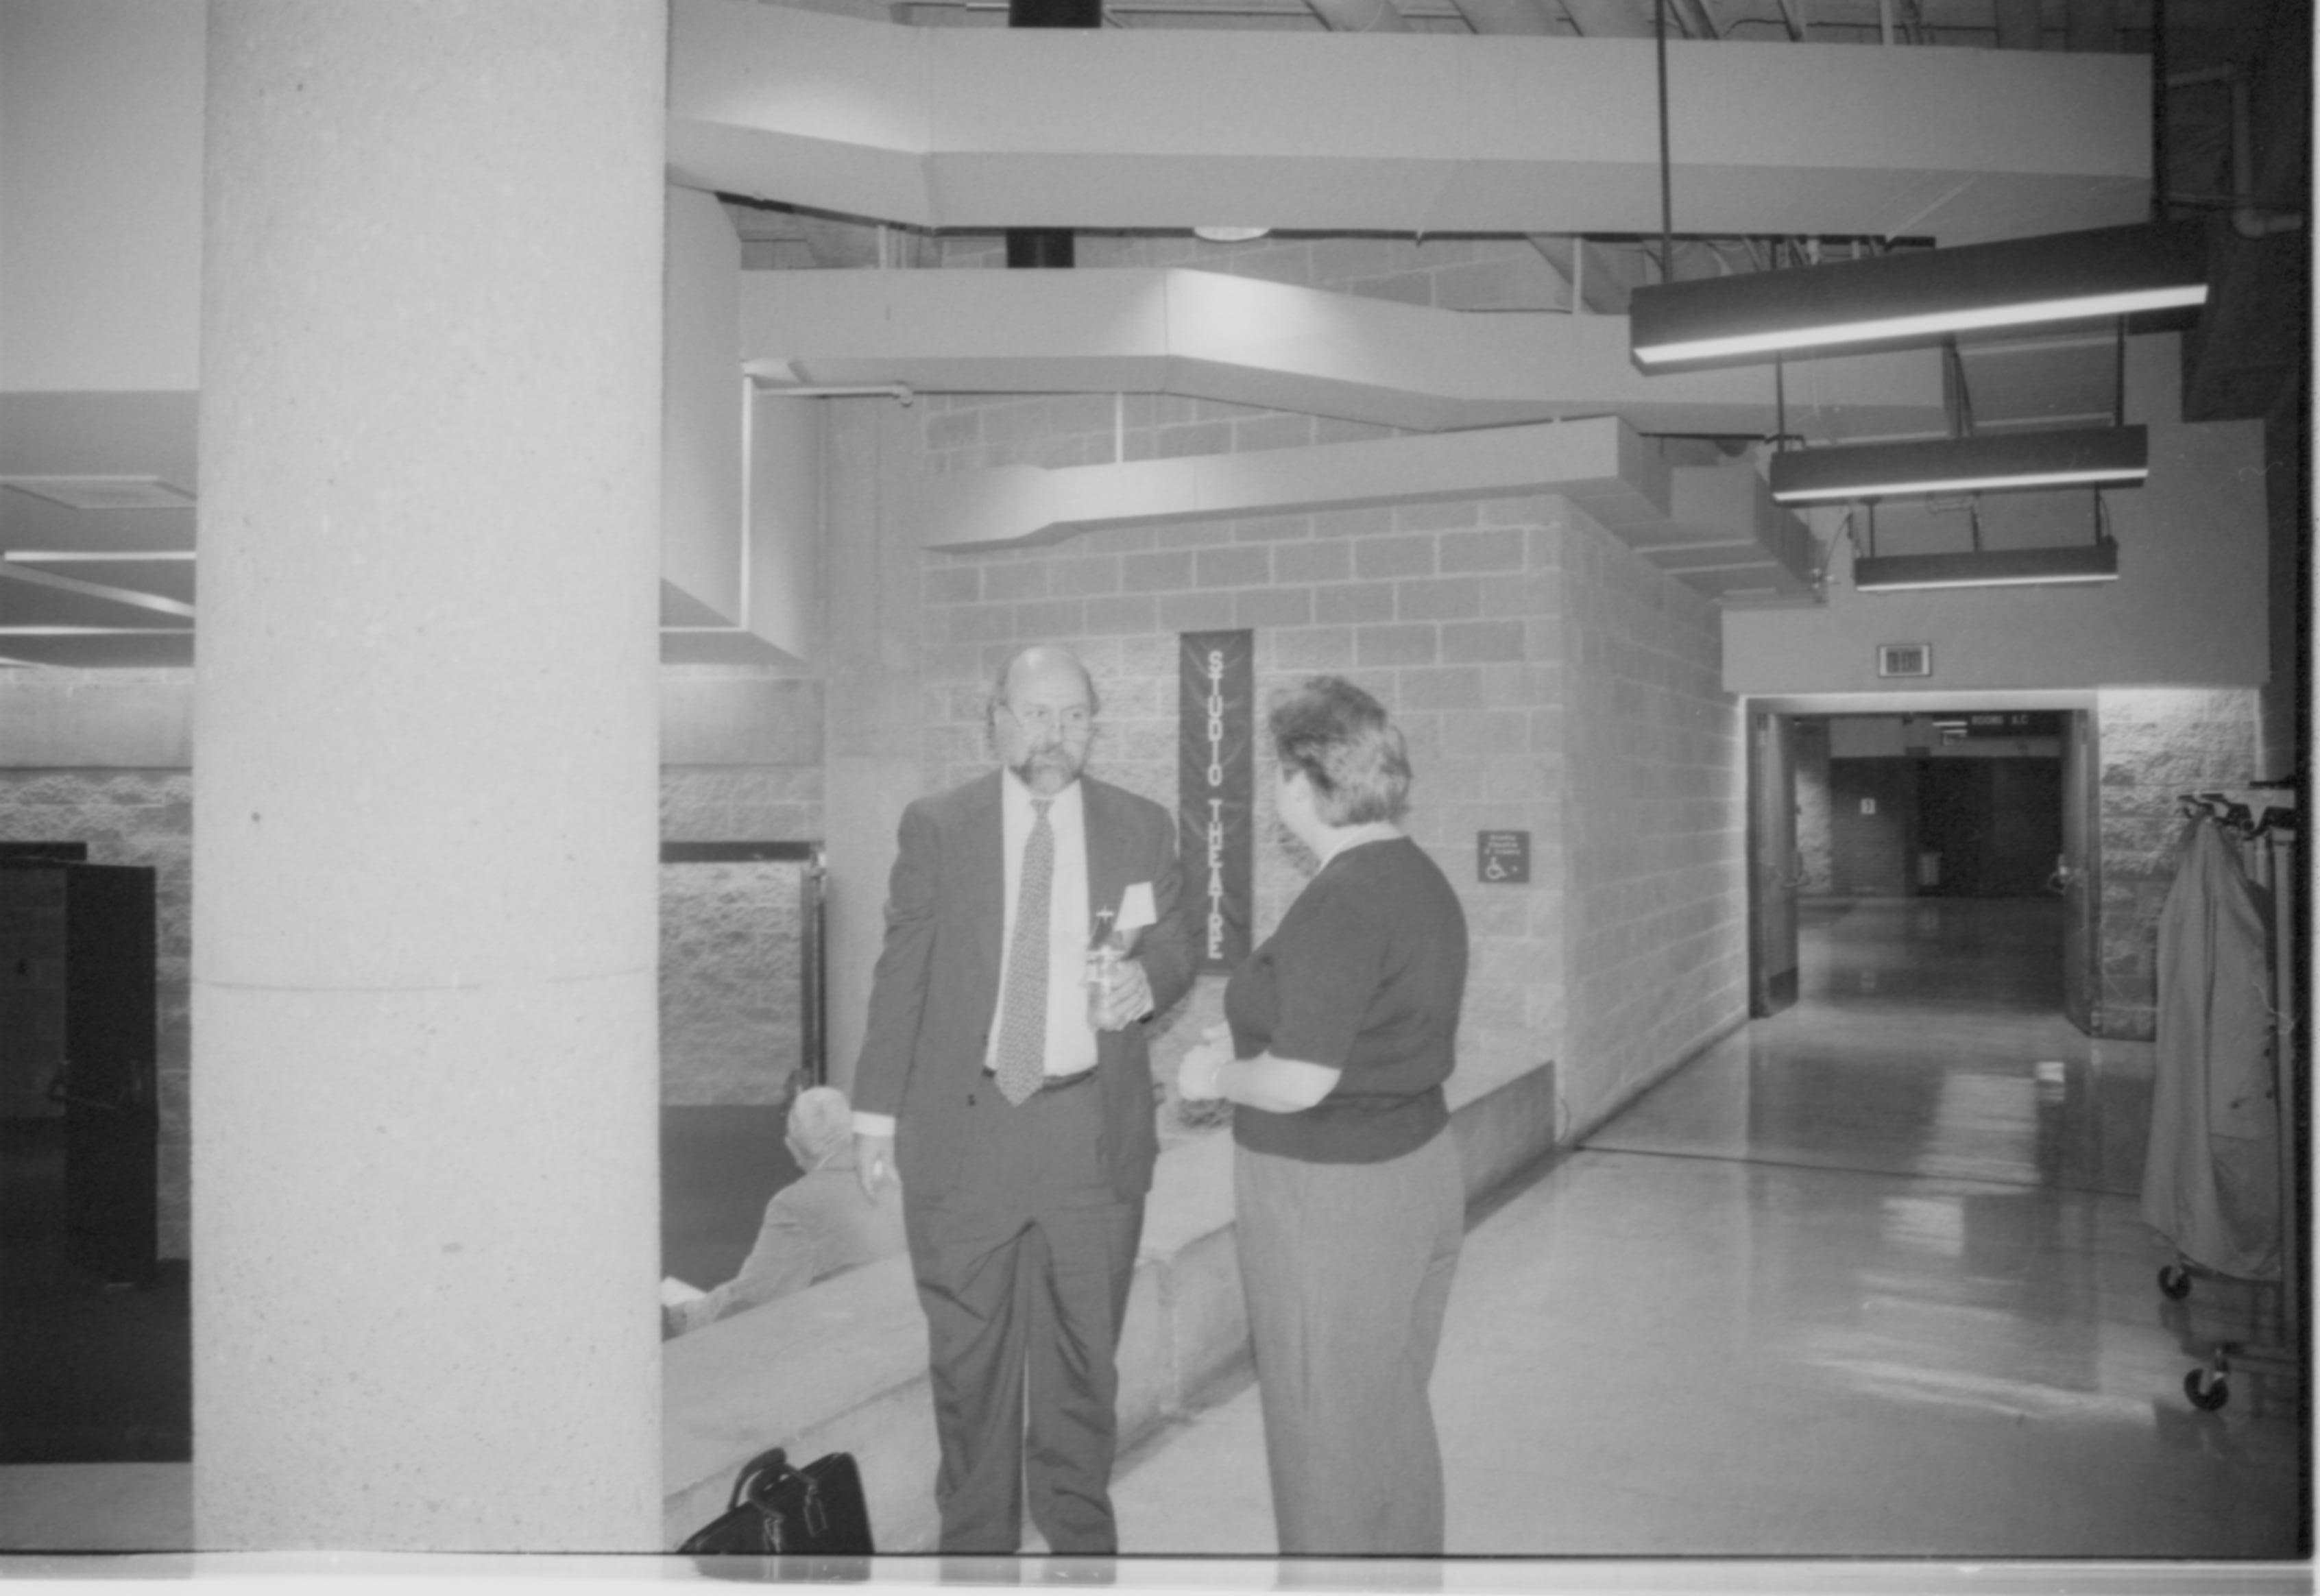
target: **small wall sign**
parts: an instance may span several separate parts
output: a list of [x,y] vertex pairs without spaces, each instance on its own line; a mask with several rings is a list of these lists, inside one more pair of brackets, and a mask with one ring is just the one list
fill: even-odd
[[1477,833],[1478,880],[1489,884],[1513,884],[1528,883],[1530,876],[1530,833],[1527,830],[1485,830]]

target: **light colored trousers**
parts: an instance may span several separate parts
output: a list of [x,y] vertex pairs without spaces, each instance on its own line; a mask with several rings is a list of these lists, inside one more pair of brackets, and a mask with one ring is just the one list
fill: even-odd
[[1454,1138],[1446,1129],[1419,1149],[1381,1164],[1314,1164],[1236,1148],[1237,1244],[1254,1346],[1280,1552],[1283,1554],[1438,1555],[1445,1549],[1443,1467],[1427,1392],[1463,1234],[1464,1184]]

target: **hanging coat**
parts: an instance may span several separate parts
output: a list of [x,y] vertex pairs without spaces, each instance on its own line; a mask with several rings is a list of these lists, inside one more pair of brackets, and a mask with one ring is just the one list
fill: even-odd
[[2247,880],[2234,844],[2213,821],[2196,820],[2189,828],[2159,922],[2156,1071],[2142,1202],[2143,1218],[2194,1264],[2236,1278],[2268,1279],[2279,1275],[2281,1173],[2272,1043],[2270,896]]

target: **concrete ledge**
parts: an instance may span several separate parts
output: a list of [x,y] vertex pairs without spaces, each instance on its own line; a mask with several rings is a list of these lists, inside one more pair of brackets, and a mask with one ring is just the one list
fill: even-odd
[[[666,1344],[663,1363],[664,1531],[670,1547],[723,1510],[736,1471],[754,1453],[778,1444],[801,1462],[837,1449],[856,1454],[882,1553],[931,1552],[938,1532],[931,1490],[938,1464],[923,1322],[904,1257],[870,1265]],[[1230,1138],[1219,1132],[1164,1150],[1157,1167],[1120,1350],[1120,1440],[1123,1450],[1190,1407],[1201,1392],[1245,1356],[1247,1336],[1234,1247]],[[1524,1068],[1463,1063],[1449,1093],[1470,1202],[1552,1147],[1556,1120],[1555,1072],[1552,1063]]]

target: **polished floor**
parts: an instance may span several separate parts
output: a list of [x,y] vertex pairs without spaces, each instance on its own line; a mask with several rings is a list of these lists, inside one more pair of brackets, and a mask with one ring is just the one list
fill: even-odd
[[[1663,1558],[2288,1559],[2304,1554],[2306,1451],[2291,1387],[2243,1374],[2221,1411],[2195,1410],[2181,1385],[2208,1338],[2250,1334],[2251,1291],[2202,1279],[2181,1306],[2155,1290],[2165,1252],[2138,1220],[2136,1198],[2153,1064],[2150,1045],[2090,1040],[2059,1013],[2059,904],[2045,901],[1911,900],[1819,902],[1808,912],[1799,1004],[1745,1029],[1662,1084],[1471,1229],[1433,1391],[1445,1453],[1453,1556]],[[1117,1493],[1126,1550],[1268,1555],[1273,1549],[1255,1392],[1238,1391],[1130,1460]]]
[[[2089,1040],[2060,1015],[2056,903],[1921,900],[1821,902],[1807,911],[1799,1003],[1713,1047],[1510,1194],[1471,1227],[1433,1392],[1445,1452],[1451,1561],[1429,1568],[1272,1565],[1273,1535],[1255,1392],[1243,1379],[1123,1460],[1116,1493],[1124,1544],[1118,1582],[1131,1586],[1639,1590],[2306,1591],[2306,1445],[2293,1383],[2241,1373],[2220,1411],[2196,1410],[2182,1381],[2215,1339],[2265,1337],[2270,1292],[2201,1278],[2183,1304],[2161,1297],[2154,1277],[2171,1256],[2139,1222],[2136,1200],[2153,1064],[2150,1045]],[[74,1544],[56,1471],[0,1468],[0,1546]],[[184,1520],[184,1468],[112,1470],[113,1525]],[[882,1559],[879,1579],[915,1584],[975,1574]]]

